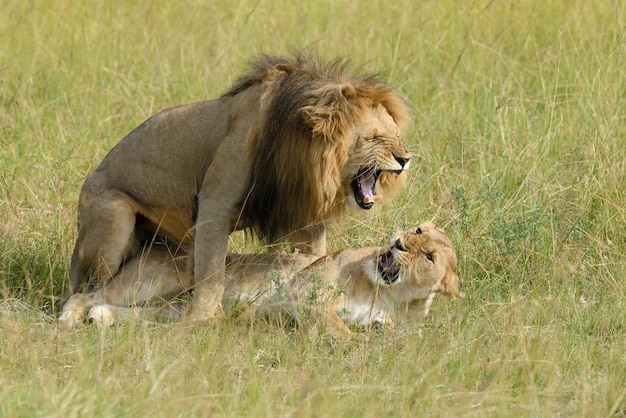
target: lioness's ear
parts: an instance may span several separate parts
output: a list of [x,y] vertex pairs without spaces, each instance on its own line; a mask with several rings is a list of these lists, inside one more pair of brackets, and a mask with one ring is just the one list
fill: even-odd
[[313,99],[315,104],[303,107],[300,111],[302,118],[311,128],[314,134],[328,138],[332,138],[342,133],[346,128],[354,123],[355,113],[355,108],[351,104],[357,97],[355,88],[350,84],[344,84],[340,85],[328,85],[320,88],[313,92]]
[[464,298],[465,294],[461,290],[461,281],[459,277],[454,273],[450,272],[445,275],[442,285],[443,289],[441,293],[448,296],[454,296],[460,298]]

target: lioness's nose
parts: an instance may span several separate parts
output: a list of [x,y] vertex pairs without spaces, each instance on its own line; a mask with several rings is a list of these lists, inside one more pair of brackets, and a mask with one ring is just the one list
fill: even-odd
[[409,162],[410,158],[411,157],[401,157],[394,155],[395,160],[400,164],[403,169],[408,162]]

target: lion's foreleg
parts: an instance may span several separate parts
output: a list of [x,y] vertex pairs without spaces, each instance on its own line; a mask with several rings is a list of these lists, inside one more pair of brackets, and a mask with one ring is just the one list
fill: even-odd
[[196,243],[194,261],[195,285],[193,292],[193,307],[189,319],[194,320],[205,320],[223,316],[223,309],[221,300],[224,293],[226,281],[225,276],[225,261],[226,245],[218,247],[217,242],[213,242],[211,246],[210,252],[198,251],[205,247]]
[[245,124],[240,127],[234,126],[230,136],[224,139],[205,175],[204,181],[198,194],[198,214],[195,226],[193,253],[195,288],[194,287],[192,312],[188,319],[195,320],[212,319],[223,315],[222,298],[226,285],[225,263],[228,240],[232,227],[237,224],[242,206],[250,187],[248,174],[250,170],[247,153],[241,151],[247,148],[246,138],[255,133]]
[[210,208],[200,206],[198,220],[195,227],[195,236],[193,248],[194,282],[192,311],[188,318],[193,321],[217,318],[223,316],[222,298],[224,293],[226,284],[225,265],[228,238],[230,231],[230,219],[227,218],[228,222],[219,222],[220,216],[216,214],[216,220],[212,220],[206,213],[207,209],[210,213]]

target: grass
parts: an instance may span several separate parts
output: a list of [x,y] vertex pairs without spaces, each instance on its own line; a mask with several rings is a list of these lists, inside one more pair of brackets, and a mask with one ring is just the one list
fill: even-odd
[[[576,1],[378,2],[321,1],[304,4],[282,1],[87,2],[7,0],[0,16],[0,387],[0,416],[175,416],[425,416],[622,416],[626,414],[626,118],[626,12],[619,1],[593,2]],[[216,96],[224,91],[255,53],[284,53],[296,47],[315,48],[325,57],[349,56],[362,71],[382,73],[405,93],[415,110],[414,122],[404,134],[415,156],[408,187],[394,203],[367,217],[353,216],[330,226],[330,248],[382,244],[391,231],[434,218],[448,233],[457,247],[466,300],[437,299],[424,323],[364,334],[363,341],[310,341],[305,333],[227,320],[218,327],[136,324],[101,331],[87,326],[62,337],[43,309],[65,284],[75,233],[75,208],[81,181],[129,130],[163,107]],[[232,249],[257,252],[258,246],[241,235],[233,235]]]

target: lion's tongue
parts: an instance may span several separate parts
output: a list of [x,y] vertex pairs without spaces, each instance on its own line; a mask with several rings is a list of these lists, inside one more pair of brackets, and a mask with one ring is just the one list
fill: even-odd
[[363,201],[367,203],[374,202],[375,199],[374,194],[375,196],[374,186],[375,188],[376,179],[373,171],[368,171],[363,173],[358,179],[359,186],[361,191],[363,195]]

